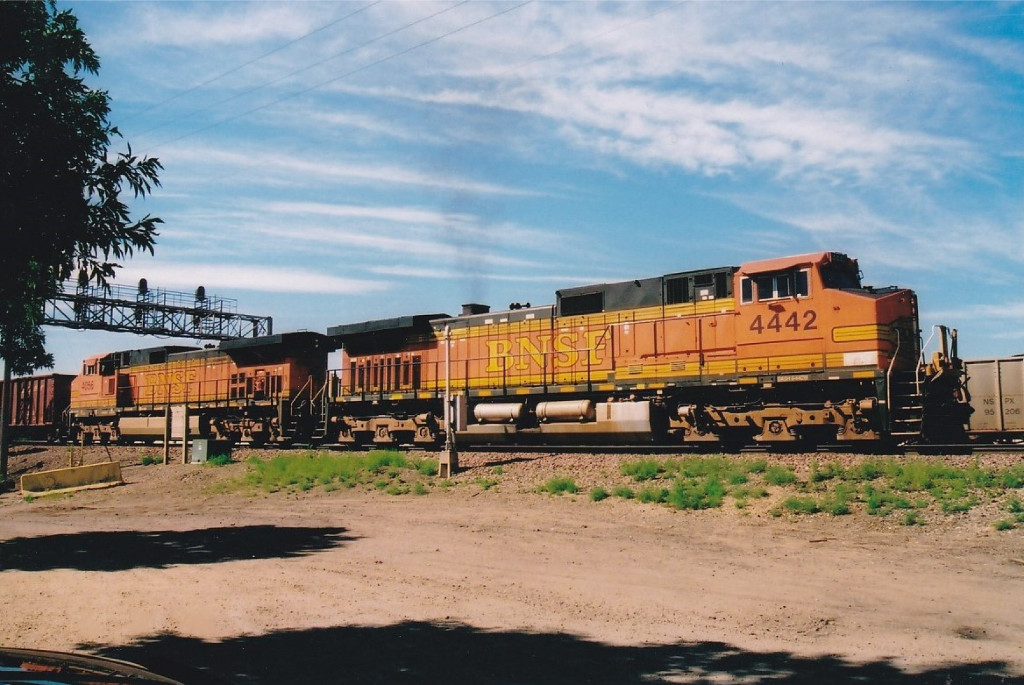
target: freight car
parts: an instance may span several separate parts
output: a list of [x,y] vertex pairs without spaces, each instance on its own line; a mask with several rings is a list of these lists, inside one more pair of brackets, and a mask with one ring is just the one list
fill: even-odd
[[332,372],[325,423],[317,437],[342,444],[438,444],[451,429],[458,443],[661,443],[731,449],[751,442],[777,445],[961,440],[970,410],[962,384],[962,368],[942,329],[942,349],[923,361],[916,294],[906,288],[863,286],[857,261],[840,253],[817,253],[557,291],[553,306],[515,306],[497,313],[482,305],[466,305],[461,316],[427,314],[336,326],[327,331],[341,351],[341,369]]
[[86,359],[81,374],[72,381],[69,415],[71,439],[82,442],[154,441],[163,439],[170,418],[172,436],[180,437],[186,424],[189,436],[228,440],[254,444],[290,442],[297,436],[308,436],[320,418],[312,410],[317,403],[316,392],[324,389],[328,339],[312,331],[225,341],[216,350],[169,346],[118,352]]
[[973,360],[964,362],[969,399],[972,410],[969,423],[969,433],[972,440],[979,442],[1000,442],[1019,441],[1024,439],[1024,356],[996,359]]
[[[13,378],[9,413],[7,423],[11,441],[23,440],[57,442],[66,436],[67,417],[66,413],[70,403],[70,390],[74,376],[67,374],[48,374],[29,377]],[[0,380],[0,393],[4,383]]]

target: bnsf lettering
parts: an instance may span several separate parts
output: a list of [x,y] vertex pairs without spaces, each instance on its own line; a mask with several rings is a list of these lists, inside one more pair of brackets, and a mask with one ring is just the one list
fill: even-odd
[[192,383],[196,382],[198,377],[197,372],[194,368],[189,370],[179,370],[168,372],[157,372],[145,375],[145,385],[162,385]]
[[592,366],[602,364],[605,342],[597,342],[605,335],[605,331],[586,331],[578,335],[574,333],[561,333],[554,336],[544,335],[511,339],[486,341],[488,353],[487,373],[495,373],[505,371],[526,371],[532,367],[536,370],[548,368],[568,368],[584,362]]

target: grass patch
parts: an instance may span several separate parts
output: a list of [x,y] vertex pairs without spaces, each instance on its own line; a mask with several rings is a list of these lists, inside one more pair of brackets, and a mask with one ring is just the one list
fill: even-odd
[[809,481],[812,483],[819,483],[845,477],[845,469],[837,462],[830,462],[824,465],[819,465],[818,460],[813,460],[810,468]]
[[895,493],[889,487],[879,487],[872,483],[865,483],[862,492],[862,499],[866,505],[866,510],[869,515],[887,516],[894,508],[903,510],[917,508],[906,496]]
[[544,485],[540,486],[539,491],[551,494],[561,495],[566,493],[575,494],[579,492],[579,488],[571,477],[561,476],[555,476],[548,480]]
[[488,490],[498,485],[499,481],[495,479],[481,477],[476,480],[477,484],[484,490]]
[[411,463],[414,469],[421,474],[425,476],[434,476],[438,474],[439,470],[439,460],[428,458],[413,460]]
[[668,503],[676,509],[689,510],[696,510],[720,507],[726,493],[726,489],[718,478],[713,476],[702,478],[678,479],[674,485],[667,499]]
[[596,487],[590,491],[590,499],[595,502],[599,502],[607,499],[610,495],[606,489],[602,487]]
[[924,525],[925,523],[918,512],[914,511],[909,511],[905,513],[903,521],[903,525],[909,526],[920,525]]
[[797,480],[797,476],[791,467],[785,466],[774,465],[767,468],[764,473],[764,479],[768,484],[776,486],[794,484]]
[[820,512],[821,508],[817,500],[812,497],[802,497],[792,496],[783,501],[782,506],[792,512],[800,514],[814,514]]
[[633,499],[635,496],[633,489],[626,486],[621,486],[613,488],[612,494],[617,497],[624,499]]
[[651,486],[647,486],[639,490],[636,495],[636,499],[643,503],[663,503],[667,501],[670,493],[669,489]]
[[747,508],[749,499],[760,499],[768,496],[768,490],[762,486],[746,485],[741,486],[730,489],[729,494],[734,498],[736,508],[740,509]]
[[[837,517],[864,510],[868,515],[885,516],[903,511],[905,525],[923,525],[917,512],[933,508],[949,515],[969,511],[980,503],[1005,495],[1007,491],[1024,488],[1024,464],[1002,469],[982,468],[977,461],[963,468],[928,459],[865,458],[847,467],[835,460],[824,463],[814,459],[805,478],[791,467],[783,464],[769,465],[765,459],[736,459],[720,456],[660,460],[646,459],[622,463],[620,474],[645,485],[638,491],[622,486],[612,489],[611,495],[653,503],[661,503],[680,509],[720,508],[725,497],[732,496],[738,509],[748,507],[751,500],[768,496],[768,487],[783,488],[783,494],[793,495],[771,510],[774,516],[788,511],[803,514],[826,513]],[[1015,523],[1024,522],[1024,502],[1015,494],[1006,505]]]
[[639,482],[649,480],[655,479],[665,470],[663,465],[654,460],[644,460],[636,462],[631,462],[623,463],[620,469],[622,475],[628,476]]
[[414,492],[414,483],[437,474],[437,461],[433,459],[409,459],[400,452],[388,450],[376,450],[363,454],[349,454],[339,455],[320,452],[309,452],[296,455],[281,455],[265,460],[254,456],[247,460],[248,472],[233,484],[240,489],[251,488],[267,492],[288,491],[307,491],[317,487],[329,491],[360,486],[371,487],[396,495]]
[[225,466],[233,462],[231,456],[226,454],[210,456],[205,463],[209,466],[216,467]]
[[156,464],[161,463],[162,459],[158,459],[158,458],[151,455],[144,455],[141,460],[141,465],[146,466],[152,465]]

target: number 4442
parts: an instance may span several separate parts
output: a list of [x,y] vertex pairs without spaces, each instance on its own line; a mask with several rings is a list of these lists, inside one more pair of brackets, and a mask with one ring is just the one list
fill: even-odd
[[759,313],[751,322],[749,329],[761,335],[767,331],[781,332],[784,328],[794,331],[817,330],[816,319],[818,314],[813,310],[807,310],[801,313],[791,312],[787,316],[785,312],[775,312],[766,322]]

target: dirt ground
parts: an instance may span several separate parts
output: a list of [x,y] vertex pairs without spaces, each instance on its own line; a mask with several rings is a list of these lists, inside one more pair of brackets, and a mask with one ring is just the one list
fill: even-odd
[[[594,503],[585,492],[616,477],[621,455],[464,454],[453,487],[432,487],[428,495],[391,495],[371,489],[277,493],[217,493],[214,484],[243,474],[247,465],[139,465],[143,450],[117,447],[108,456],[122,461],[126,486],[27,500],[14,490],[0,496],[0,645],[100,653],[149,664],[186,665],[235,683],[835,683],[839,682],[1024,683],[1024,528],[996,532],[999,504],[990,502],[959,515],[929,515],[925,526],[901,526],[895,516],[770,516],[771,498],[742,510],[731,506],[695,512],[615,498]],[[12,474],[67,464],[68,448],[17,447],[11,461]],[[580,495],[540,495],[536,487],[555,474],[572,476],[583,490]],[[90,463],[108,458],[102,447],[75,455]],[[811,456],[771,457],[807,469]]]

